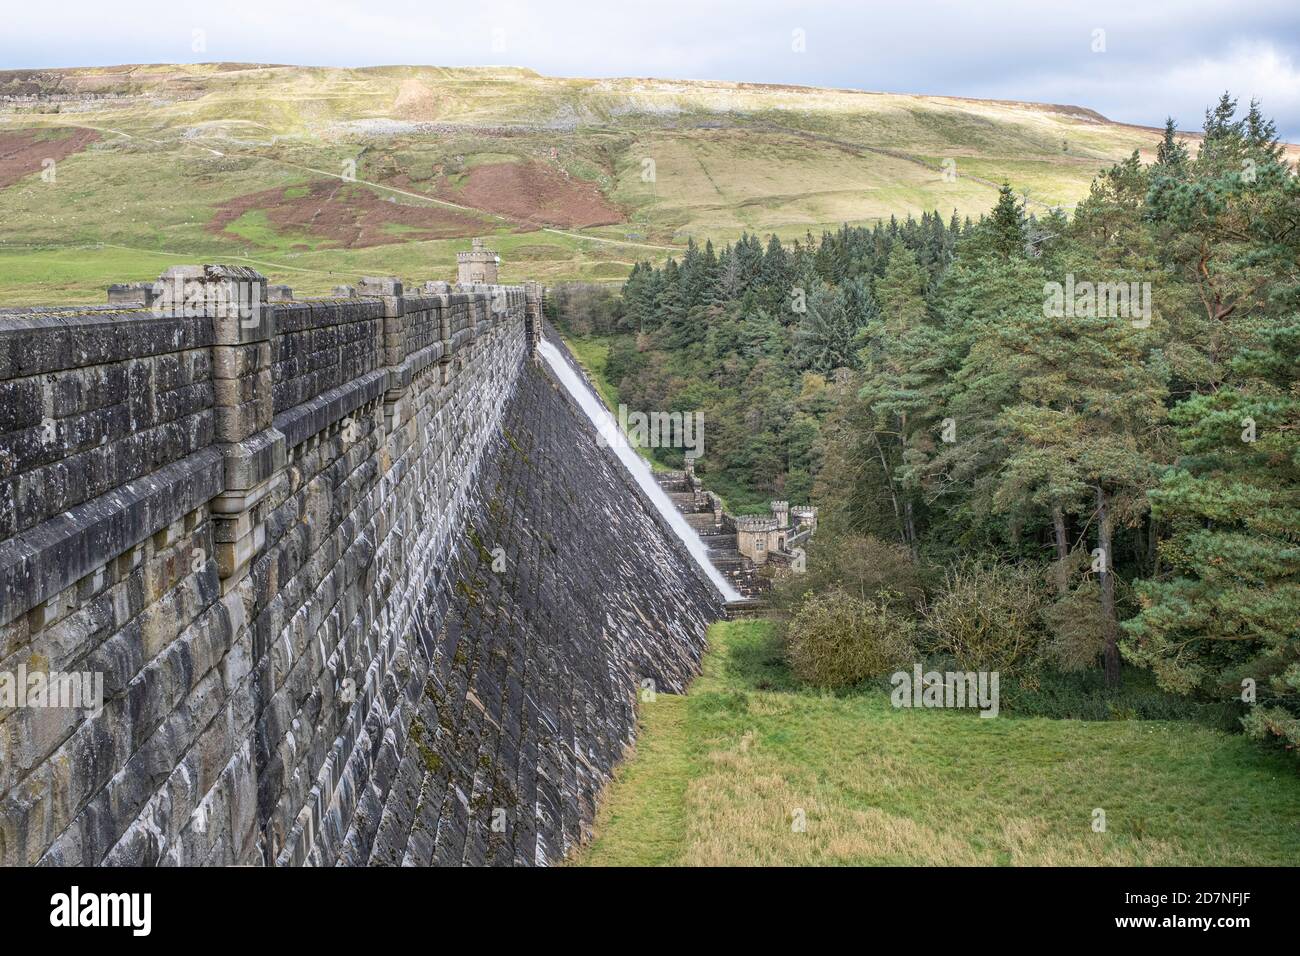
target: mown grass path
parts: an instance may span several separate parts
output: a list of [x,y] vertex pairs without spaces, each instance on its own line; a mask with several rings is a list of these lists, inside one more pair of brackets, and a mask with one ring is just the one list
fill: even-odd
[[[583,865],[865,864],[870,865],[1295,865],[1300,862],[1300,780],[1295,761],[1242,737],[1193,724],[1169,721],[1078,721],[894,709],[883,690],[839,695],[802,690],[792,683],[768,623],[741,621],[714,625],[703,672],[686,697],[665,696],[642,704],[637,754],[622,767],[602,800],[593,842],[573,859]],[[1094,830],[1098,809],[1105,812],[1105,831]]]
[[653,704],[643,704],[639,723],[637,758],[624,764],[599,814],[600,836],[590,850],[574,861],[581,865],[671,865],[681,862],[686,829],[685,808],[686,791],[693,772],[686,725],[687,701],[683,696],[658,694]]

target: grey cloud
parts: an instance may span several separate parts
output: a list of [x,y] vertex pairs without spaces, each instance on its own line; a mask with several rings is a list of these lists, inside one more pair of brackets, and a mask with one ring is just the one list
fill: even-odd
[[[1300,139],[1300,9],[1292,2],[1265,0],[1247,5],[1195,0],[1097,0],[1091,3],[1014,0],[994,4],[928,0],[811,4],[770,0],[712,3],[689,0],[656,0],[652,3],[539,2],[459,4],[388,0],[234,4],[141,0],[125,5],[67,0],[54,18],[42,5],[23,5],[10,13],[0,41],[0,66],[106,65],[127,62],[190,62],[208,59],[335,65],[418,63],[449,65],[510,63],[557,75],[706,78],[1064,102],[1090,107],[1118,120],[1158,126],[1169,113],[1192,130],[1225,86],[1245,100],[1257,95],[1289,140]],[[207,30],[208,52],[197,56],[190,48],[191,30]],[[805,30],[807,53],[791,52],[791,30]],[[1106,30],[1106,52],[1091,51],[1094,29]],[[493,29],[504,30],[505,50],[493,50]]]

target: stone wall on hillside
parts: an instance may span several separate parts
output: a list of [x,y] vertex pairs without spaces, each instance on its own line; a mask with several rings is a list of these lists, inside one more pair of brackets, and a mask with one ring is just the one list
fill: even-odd
[[[583,429],[528,357],[540,324],[540,288],[431,285],[411,296],[396,279],[366,280],[353,297],[268,304],[264,279],[249,269],[180,266],[147,292],[151,307],[0,310],[0,808],[0,864],[211,864],[541,862],[557,859],[580,835],[600,783],[633,733],[631,697],[639,679],[679,688],[693,670],[706,622],[719,610],[636,492],[618,486],[608,460],[577,457]],[[21,673],[88,674],[102,681],[102,708],[38,706],[3,695]],[[503,811],[485,825],[480,810],[488,804]]]

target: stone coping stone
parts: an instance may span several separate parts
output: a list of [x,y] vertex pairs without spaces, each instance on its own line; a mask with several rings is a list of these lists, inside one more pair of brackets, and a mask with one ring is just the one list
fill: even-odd
[[475,329],[471,327],[462,329],[454,334],[450,341],[450,348],[449,352],[453,353],[459,350],[465,345],[473,342],[477,336]]
[[147,309],[123,309],[118,306],[92,310],[29,310],[3,315],[0,319],[0,380],[131,360],[211,346],[216,338],[211,320],[203,317],[161,316]]
[[50,598],[224,491],[223,457],[216,448],[205,448],[52,518],[0,544],[0,624],[4,624]]
[[285,435],[287,448],[292,448],[331,426],[358,408],[381,397],[388,387],[389,369],[381,367],[276,415],[273,421],[274,428]]
[[443,341],[437,341],[407,356],[402,365],[392,370],[388,385],[389,389],[397,389],[404,388],[417,378],[424,369],[440,361],[445,353]]

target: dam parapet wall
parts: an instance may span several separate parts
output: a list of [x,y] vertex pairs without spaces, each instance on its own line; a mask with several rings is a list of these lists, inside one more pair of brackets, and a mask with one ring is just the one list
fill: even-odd
[[[109,307],[0,309],[0,864],[335,863],[384,800],[386,767],[409,739],[410,687],[425,680],[420,640],[430,584],[451,553],[485,450],[492,446],[541,317],[538,286],[427,284],[415,293],[393,278],[364,279],[347,297],[299,300],[248,268],[213,265],[171,268],[156,284],[115,287]],[[91,675],[103,688],[93,706],[34,706],[17,675]]]

